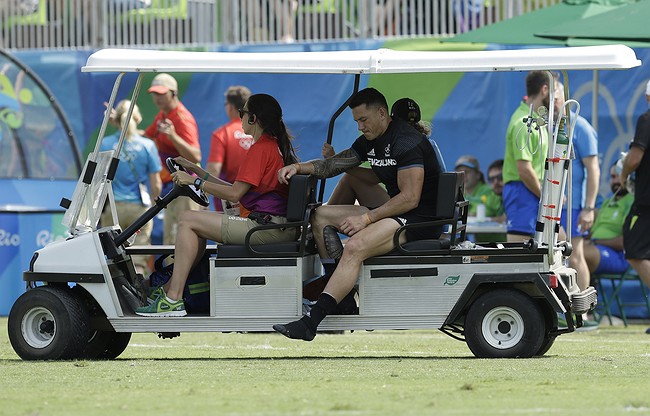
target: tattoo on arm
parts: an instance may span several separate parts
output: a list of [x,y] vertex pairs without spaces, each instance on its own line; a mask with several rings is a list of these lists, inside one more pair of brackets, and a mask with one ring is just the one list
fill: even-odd
[[335,176],[351,168],[359,165],[361,161],[351,149],[347,149],[342,151],[328,159],[318,159],[311,162],[314,167],[314,175],[320,178],[327,178]]

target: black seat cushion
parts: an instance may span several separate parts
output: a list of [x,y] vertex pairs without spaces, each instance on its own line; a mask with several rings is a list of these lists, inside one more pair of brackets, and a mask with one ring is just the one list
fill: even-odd
[[[403,244],[402,246],[404,250],[418,252],[414,254],[418,254],[423,251],[444,250],[450,249],[451,245],[450,240],[445,238],[440,239],[431,239],[410,241]],[[405,255],[396,249],[386,255]]]
[[[298,241],[268,244],[250,245],[250,249],[246,244],[237,245],[233,244],[224,244],[219,246],[218,257],[223,258],[250,258],[295,257],[312,254],[316,251],[306,234],[302,234]],[[290,180],[287,204],[287,223],[291,223],[292,227],[298,231],[302,229],[302,233],[308,233],[309,218],[315,202],[317,178],[307,175],[294,175]],[[250,229],[247,236],[247,241],[252,233],[273,227],[278,228],[286,226],[281,224],[267,224]],[[305,240],[305,248],[301,251],[300,239]]]

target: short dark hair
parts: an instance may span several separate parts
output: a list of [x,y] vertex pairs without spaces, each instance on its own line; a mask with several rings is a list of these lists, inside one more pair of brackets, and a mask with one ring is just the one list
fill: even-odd
[[526,77],[526,86],[527,96],[532,97],[538,95],[544,85],[549,86],[549,81],[548,76],[546,71],[530,71]]
[[374,88],[365,88],[365,89],[358,91],[352,98],[349,104],[349,108],[352,109],[364,104],[368,106],[373,106],[383,108],[388,112],[388,105],[386,99],[383,94]]
[[246,102],[251,95],[251,91],[247,87],[243,86],[239,86],[235,85],[237,86],[232,86],[227,89],[224,95],[227,103],[231,104],[235,109],[239,109],[243,108]]
[[488,172],[493,169],[503,169],[503,159],[499,159],[494,161],[488,166]]

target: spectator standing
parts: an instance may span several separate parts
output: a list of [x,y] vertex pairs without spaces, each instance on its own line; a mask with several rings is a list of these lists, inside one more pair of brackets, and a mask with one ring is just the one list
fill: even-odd
[[[624,162],[621,174],[621,184],[626,187],[628,178],[633,171],[636,176],[634,187],[634,203],[625,221],[623,235],[624,239],[625,257],[637,272],[646,286],[650,287],[650,152],[646,152],[650,144],[650,109],[638,118],[634,137]],[[650,81],[647,82],[645,96],[646,100],[650,106]],[[645,332],[650,334],[650,328]]]
[[[99,149],[103,151],[116,149],[119,139],[121,130],[126,129],[126,135],[119,156],[120,161],[112,185],[119,225],[124,230],[137,220],[151,205],[151,201],[156,199],[160,195],[161,189],[161,182],[159,174],[162,168],[156,147],[152,141],[137,134],[137,126],[143,120],[137,104],[133,109],[130,121],[126,124],[126,118],[131,100],[121,100],[115,110],[111,112],[111,118],[118,126],[119,131],[112,135],[104,138]],[[149,245],[153,226],[153,222],[149,221],[140,228],[135,240],[136,245]],[[133,261],[137,272],[141,273],[148,271],[147,256],[133,256]],[[106,225],[112,223],[110,211],[105,211],[101,217],[102,224]],[[150,188],[147,191],[147,182]]]
[[[581,290],[585,290],[590,285],[590,273],[584,256],[583,243],[583,235],[593,226],[595,205],[600,175],[600,169],[598,159],[598,140],[596,132],[586,119],[576,114],[571,114],[571,119],[576,119],[573,134],[573,146],[575,157],[572,161],[572,181],[570,185],[572,190],[572,196],[571,200],[572,212],[568,213],[566,205],[563,209],[561,219],[561,224],[564,230],[567,230],[567,218],[570,213],[572,222],[571,239],[573,250],[569,258],[569,265],[577,271],[578,277],[578,285]],[[563,107],[565,103],[563,83],[556,82],[555,97],[555,111],[558,117],[564,116]]]
[[[224,109],[229,121],[215,130],[212,134],[210,149],[207,166],[207,171],[212,175],[229,183],[234,183],[240,166],[253,142],[253,137],[245,133],[238,115],[238,110],[242,109],[252,92],[245,86],[230,86],[225,93]],[[214,205],[217,211],[222,211],[221,201],[215,198]]]
[[294,18],[295,12],[298,7],[298,0],[274,0],[274,8],[276,21],[276,25],[280,28],[281,36],[281,41],[285,43],[295,43],[294,28]]
[[506,146],[503,169],[503,178],[504,182],[503,197],[504,207],[507,219],[507,241],[524,241],[534,236],[535,233],[539,202],[541,195],[541,182],[543,178],[543,169],[548,147],[548,136],[546,128],[532,129],[529,135],[526,126],[522,120],[527,118],[532,107],[534,118],[540,118],[536,111],[542,106],[548,108],[550,95],[549,78],[545,71],[531,71],[526,78],[526,86],[527,96],[513,114],[509,122],[506,135]]
[[[178,87],[176,79],[168,74],[162,73],[155,76],[148,91],[159,111],[153,121],[145,131],[145,135],[154,140],[158,149],[160,160],[164,163],[167,158],[181,156],[193,163],[199,163],[201,159],[201,151],[199,141],[198,129],[195,119],[188,109],[183,105],[178,96]],[[165,210],[163,238],[163,244],[174,244],[178,219],[182,211],[199,209],[199,205],[186,196],[181,196],[172,201]],[[170,173],[166,170],[161,170],[162,194],[168,193],[173,186]]]
[[584,241],[584,256],[590,273],[624,273],[630,265],[625,258],[623,239],[623,228],[624,222],[634,202],[634,198],[622,185],[614,164],[610,169],[610,187],[613,193],[611,197],[605,200],[599,210],[589,235]]

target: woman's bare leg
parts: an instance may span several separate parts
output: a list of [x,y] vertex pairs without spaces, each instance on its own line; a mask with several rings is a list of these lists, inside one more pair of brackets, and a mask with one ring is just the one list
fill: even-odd
[[174,267],[172,277],[165,287],[165,292],[170,299],[177,300],[182,298],[183,292],[189,273],[196,263],[201,258],[205,248],[206,240],[209,239],[219,242],[223,242],[221,233],[222,221],[222,214],[208,211],[185,211],[181,215],[178,225],[174,255]]

